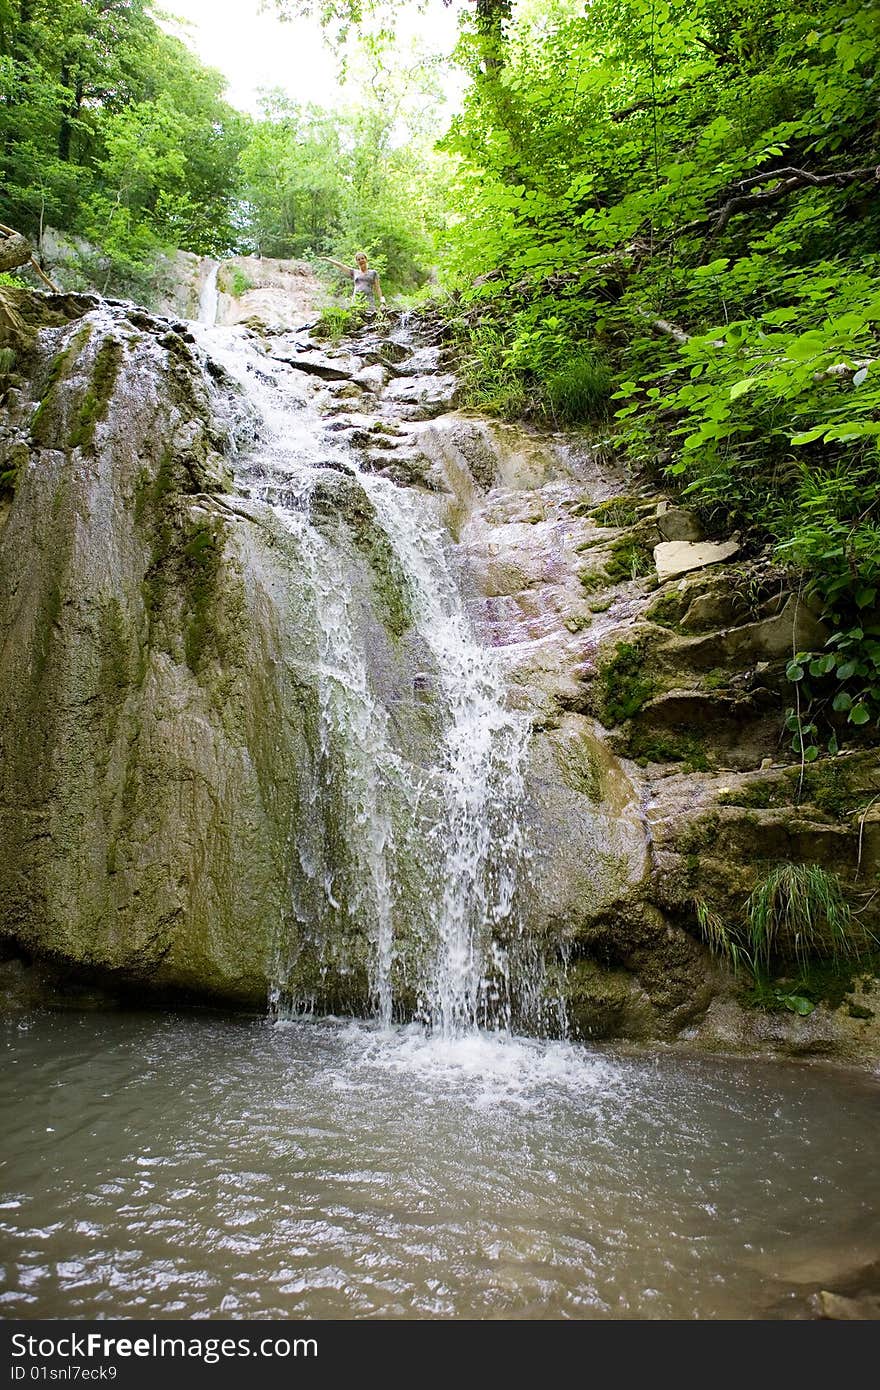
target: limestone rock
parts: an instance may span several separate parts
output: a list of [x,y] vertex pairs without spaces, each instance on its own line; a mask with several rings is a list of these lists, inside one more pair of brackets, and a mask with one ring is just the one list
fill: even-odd
[[656,523],[663,542],[696,542],[702,540],[703,533],[699,521],[693,512],[681,507],[665,507],[661,512],[659,503]]
[[823,1289],[812,1297],[811,1302],[816,1318],[834,1320],[880,1320],[880,1296],[846,1297]]
[[733,540],[721,543],[676,540],[662,542],[654,547],[653,555],[658,578],[661,582],[692,570],[699,569],[728,560],[740,551],[740,544]]

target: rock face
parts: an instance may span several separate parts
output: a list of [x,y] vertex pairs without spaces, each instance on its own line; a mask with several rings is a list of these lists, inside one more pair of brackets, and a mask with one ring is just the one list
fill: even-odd
[[[253,374],[294,373],[305,404],[322,412],[327,463],[310,505],[347,580],[346,618],[388,712],[392,756],[418,767],[433,736],[430,653],[413,634],[409,597],[361,485],[347,473],[345,449],[355,450],[361,471],[402,486],[448,528],[472,626],[503,660],[512,705],[530,720],[525,833],[530,863],[523,907],[524,949],[542,960],[543,1023],[583,1037],[686,1038],[704,1046],[868,1056],[880,1051],[873,997],[855,975],[839,1007],[802,1016],[742,1008],[734,978],[706,951],[696,919],[700,903],[733,921],[761,869],[783,861],[822,863],[857,890],[872,883],[880,861],[877,753],[871,749],[817,762],[802,775],[780,745],[787,655],[825,641],[820,622],[762,562],[713,563],[658,583],[654,547],[697,545],[695,519],[647,490],[636,493],[614,466],[564,437],[488,421],[454,409],[454,381],[441,344],[367,330],[339,350],[268,328],[247,335]],[[352,857],[343,809],[315,815],[326,719],[308,622],[304,554],[271,507],[233,476],[259,430],[248,402],[217,363],[204,367],[188,327],[79,296],[21,296],[33,333],[6,385],[0,468],[12,480],[0,516],[0,896],[3,935],[17,949],[122,982],[259,1005],[278,972],[279,953],[296,959],[301,994],[322,1007],[367,1009],[373,988],[356,911],[337,924],[345,946],[331,960],[310,942],[299,872],[306,860],[346,860],[352,886],[365,866]],[[863,921],[877,928],[877,902],[867,898]],[[402,950],[400,999],[411,962]]]
[[253,324],[274,329],[298,328],[315,316],[316,306],[324,297],[319,283],[310,265],[304,262],[249,256],[226,259],[220,266],[217,284],[219,294],[217,320],[218,325]]

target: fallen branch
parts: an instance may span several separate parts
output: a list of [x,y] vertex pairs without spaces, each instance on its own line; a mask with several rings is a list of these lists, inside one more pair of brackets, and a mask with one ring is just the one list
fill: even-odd
[[839,363],[833,364],[819,372],[814,373],[813,381],[818,382],[826,379],[843,378],[854,376],[858,371],[868,368],[880,359],[874,358],[866,358],[862,359],[854,359],[852,363]]
[[739,192],[730,197],[719,210],[695,219],[672,232],[673,239],[705,228],[711,224],[707,242],[710,243],[723,232],[732,218],[742,212],[762,207],[786,197],[802,188],[841,187],[860,181],[880,181],[880,165],[820,174],[792,167],[752,176],[734,183],[734,187],[746,190],[777,179],[773,186],[761,192]]
[[60,290],[44,272],[35,258],[31,245],[22,234],[0,223],[0,231],[3,235],[0,245],[0,271],[5,271],[26,265],[33,269],[49,288],[57,294]]
[[[664,318],[656,316],[644,308],[640,308],[635,312],[652,325],[656,330],[671,338],[680,345],[684,346],[692,340],[692,335]],[[711,345],[715,347],[722,347],[726,345],[724,340],[711,340]]]

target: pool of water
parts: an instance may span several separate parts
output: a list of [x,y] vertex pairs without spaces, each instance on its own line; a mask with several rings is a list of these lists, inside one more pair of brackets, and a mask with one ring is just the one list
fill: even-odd
[[685,1057],[616,1055],[567,1044],[481,1036],[442,1043],[409,1028],[385,1034],[368,1025],[334,1020],[283,1024],[203,1015],[44,1014],[6,1022],[0,1088],[3,1128],[0,1313],[8,1317],[732,1318],[802,1316],[804,1287],[831,1280],[834,1270],[880,1253],[876,1160],[880,1145],[880,1085],[870,1077],[795,1065]]

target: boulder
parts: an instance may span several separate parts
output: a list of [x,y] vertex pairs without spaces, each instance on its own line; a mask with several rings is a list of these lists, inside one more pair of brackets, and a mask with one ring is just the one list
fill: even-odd
[[654,547],[653,553],[658,579],[662,582],[693,570],[702,568],[728,560],[739,552],[740,544],[733,540],[721,543],[676,540],[662,542]]

